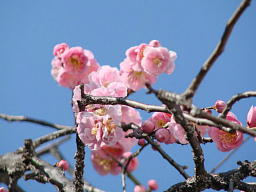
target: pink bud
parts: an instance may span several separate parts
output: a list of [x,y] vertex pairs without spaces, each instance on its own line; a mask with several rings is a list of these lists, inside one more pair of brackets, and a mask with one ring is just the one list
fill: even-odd
[[217,112],[221,113],[224,109],[226,106],[225,102],[221,100],[217,100],[215,103],[215,106],[214,106]]
[[69,46],[65,43],[60,43],[62,44],[57,44],[54,48],[53,55],[56,56],[60,57],[64,52],[65,50],[69,49]]
[[159,41],[157,40],[154,40],[150,41],[149,45],[153,47],[160,47],[161,45]]
[[152,190],[157,190],[158,189],[158,185],[156,181],[157,180],[149,180],[148,183],[149,188]]
[[256,127],[256,107],[251,106],[251,107],[247,115],[247,123],[250,128],[255,127]]
[[69,165],[67,161],[66,160],[62,160],[56,163],[57,168],[58,167],[61,168],[65,171],[69,169]]
[[[135,170],[138,166],[138,160],[135,156],[134,158],[132,158],[127,168],[128,171],[130,172]],[[126,152],[124,153],[123,153],[122,157],[123,155],[123,157],[128,159],[132,154],[131,152]]]
[[9,191],[4,188],[5,187],[0,187],[0,192],[7,192]]
[[164,128],[160,128],[162,129],[158,129],[155,134],[156,139],[160,142],[164,142],[164,143],[168,141],[169,140],[171,136],[169,130]]
[[154,123],[149,120],[145,120],[147,121],[144,121],[141,128],[142,128],[143,132],[148,133],[149,133],[153,132],[155,127],[154,128]]
[[138,144],[138,145],[143,146],[146,144],[146,143],[144,139],[139,139]]
[[144,186],[140,185],[136,185],[134,188],[134,192],[146,192],[146,188]]

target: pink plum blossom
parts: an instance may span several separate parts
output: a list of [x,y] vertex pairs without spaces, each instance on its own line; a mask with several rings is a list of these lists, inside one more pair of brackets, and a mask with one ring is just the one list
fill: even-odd
[[140,44],[140,45],[129,48],[126,52],[127,60],[128,58],[131,62],[136,63],[140,63],[142,58],[143,58],[144,54],[143,55],[144,51],[144,49],[149,45],[142,43],[144,44]]
[[67,161],[66,160],[62,160],[56,163],[57,168],[58,167],[61,168],[65,171],[67,171],[69,169],[69,165]]
[[[138,159],[139,158],[135,157],[131,159],[127,168],[127,171],[131,172],[135,170],[138,166]],[[126,152],[125,153],[124,152],[122,156],[124,156],[122,157],[127,159],[133,154],[130,152]],[[126,163],[129,161],[124,162]]]
[[[110,155],[105,153],[104,150],[95,150],[97,151],[92,151],[91,156],[91,158],[93,166],[98,173],[102,175],[112,174],[115,175],[119,174],[121,171],[120,165],[119,167],[118,164]],[[112,151],[114,151],[113,148]],[[110,149],[109,151],[111,151]]]
[[154,48],[156,47],[149,47],[149,46],[145,48],[144,52],[144,56],[141,61],[141,64],[145,71],[150,74],[157,75],[161,75],[159,74],[164,73],[171,74],[174,70],[174,61],[176,58],[176,56],[174,52],[170,52],[172,53],[170,54],[167,48],[160,47]]
[[132,62],[131,60],[127,59],[125,59],[120,65],[120,72],[122,80],[125,83],[127,87],[135,91],[140,90],[138,89],[144,88],[146,83],[151,84],[155,83],[156,79],[156,76],[146,73],[140,65],[140,64]]
[[226,106],[226,103],[225,102],[221,100],[217,100],[215,103],[214,108],[215,108],[217,112],[222,113],[222,112]]
[[187,144],[188,142],[186,138],[186,133],[184,129],[181,125],[177,123],[173,120],[169,123],[168,129],[171,133],[171,134],[175,141],[174,142],[178,141],[179,143],[183,144]]
[[52,61],[52,68],[51,73],[54,79],[62,86],[67,87],[72,89],[77,85],[84,83],[88,83],[88,75],[92,72],[97,70],[99,66],[92,53],[91,52],[80,47],[75,47],[69,48],[67,44],[60,44],[55,46],[54,53],[55,57]]
[[152,179],[148,181],[148,185],[151,190],[157,190],[158,188],[158,183],[156,182],[157,181]]
[[63,53],[67,50],[69,49],[69,48],[68,44],[64,43],[60,43],[62,44],[58,44],[54,47],[53,54],[53,55],[59,57],[60,58]]
[[[110,146],[105,145],[100,148],[97,150],[92,151],[91,158],[93,165],[93,166],[99,174],[104,175],[109,174],[113,174],[115,175],[120,173],[121,172],[121,168],[116,161],[121,161],[121,159],[125,158],[129,158],[131,154],[132,153],[125,150],[131,150],[126,147],[126,148],[121,144],[118,142],[117,144]],[[128,171],[132,171],[136,169],[138,165],[138,160],[137,158],[133,158],[127,168]]]
[[79,73],[83,72],[86,68],[86,64],[88,60],[88,59],[84,53],[84,51],[82,47],[73,47],[63,53],[62,55],[63,63],[63,67],[64,67],[66,71],[68,71],[72,73]]
[[134,188],[134,192],[146,192],[146,188],[144,186],[140,185],[136,185]]
[[[238,147],[242,144],[243,140],[243,133],[239,131],[235,131],[232,133],[230,133],[226,132],[214,127],[210,127],[209,133],[208,133],[209,135],[213,140],[216,144],[218,149],[223,152],[226,152]],[[242,125],[241,123],[232,112],[229,112],[226,117],[226,119],[237,124]]]
[[92,112],[80,112],[77,114],[76,121],[78,125],[77,127],[77,131],[80,138],[86,146],[87,145],[91,150],[96,150],[105,145],[115,145],[118,141],[118,140],[122,138],[124,133],[120,127],[121,113],[121,107],[119,106],[101,106],[101,107],[93,109]]
[[247,124],[250,128],[255,127],[256,127],[256,107],[252,106],[251,107],[247,115]]
[[122,105],[121,107],[122,113],[122,122],[127,124],[132,123],[133,123],[139,126],[141,125],[142,121],[140,114],[138,111],[131,107]]
[[161,112],[154,112],[151,117],[150,120],[151,121],[154,123],[156,129],[165,127],[170,121],[172,116],[172,115],[167,113]]
[[118,69],[113,67],[111,67],[107,65],[103,66],[102,66],[96,71],[91,73],[89,79],[90,77],[90,81],[96,83],[98,87],[102,87],[100,86],[106,87],[113,82],[122,82],[120,74]]

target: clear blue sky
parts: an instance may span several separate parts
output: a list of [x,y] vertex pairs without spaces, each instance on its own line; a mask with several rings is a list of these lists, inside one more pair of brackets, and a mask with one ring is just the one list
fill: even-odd
[[[160,40],[162,45],[177,52],[176,70],[172,76],[162,75],[154,86],[156,88],[161,88],[180,93],[185,89],[214,48],[219,40],[227,21],[241,1],[228,1],[219,0],[211,1],[193,0],[189,1],[181,0],[135,0],[123,1],[115,0],[101,1],[77,0],[73,1],[63,0],[46,0],[42,1],[26,0],[1,0],[0,5],[0,107],[0,113],[16,115],[24,115],[66,125],[73,125],[73,118],[70,105],[71,91],[57,85],[50,74],[53,45],[64,41],[72,46],[81,46],[94,52],[95,56],[101,65],[117,66],[125,57],[124,53],[127,48],[154,39]],[[256,65],[255,61],[256,39],[256,14],[256,5],[254,1],[236,25],[232,35],[224,53],[213,67],[198,91],[194,100],[195,104],[201,107],[211,106],[218,99],[227,100],[236,93],[255,89],[255,77]],[[142,183],[146,184],[147,180],[154,178],[159,182],[160,187],[159,191],[166,189],[171,185],[182,180],[177,171],[166,163],[158,154],[149,148],[143,152],[139,158],[141,166],[134,173]],[[26,123],[8,123],[0,120],[0,154],[13,151],[23,144],[25,138],[35,138],[51,132],[52,129]],[[117,176],[100,176],[93,170],[87,152],[85,168],[85,176],[88,181],[109,192],[121,191],[121,178]],[[193,164],[189,146],[168,145],[164,147],[169,154],[181,164],[188,165],[190,175],[193,171]],[[255,142],[249,141],[220,171],[224,171],[236,167],[236,161],[245,159],[252,160],[256,158],[255,147]],[[206,159],[206,166],[209,171],[227,154],[216,150],[215,144],[208,144],[204,147]],[[244,124],[247,112],[251,105],[256,105],[256,99],[248,99],[240,102],[234,106],[233,111]],[[55,191],[51,185],[44,185],[31,181],[24,183],[21,179],[20,184],[26,191]],[[74,163],[75,142],[74,138],[66,144],[62,145],[61,149],[68,160]],[[144,89],[132,98],[152,104],[159,104],[154,97],[144,95]],[[48,155],[45,159],[53,164],[57,161]],[[133,185],[129,185],[128,191],[132,191]],[[149,114],[142,113],[145,119]]]

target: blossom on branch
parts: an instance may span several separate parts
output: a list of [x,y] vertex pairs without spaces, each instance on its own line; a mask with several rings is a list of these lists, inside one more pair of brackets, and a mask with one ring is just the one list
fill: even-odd
[[[209,135],[216,144],[218,149],[223,152],[226,152],[238,147],[242,144],[243,140],[243,133],[239,131],[235,131],[231,133],[229,133],[214,127],[210,127],[209,130]],[[242,124],[232,112],[228,112],[226,119],[232,122],[237,124],[242,125]]]

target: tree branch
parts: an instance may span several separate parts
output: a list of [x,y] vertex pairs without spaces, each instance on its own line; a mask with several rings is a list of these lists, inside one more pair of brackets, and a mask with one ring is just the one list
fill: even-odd
[[237,22],[242,14],[245,10],[250,4],[251,0],[244,0],[237,9],[232,16],[228,22],[227,22],[225,30],[222,36],[220,41],[212,53],[209,57],[205,62],[197,75],[193,80],[189,86],[184,93],[185,97],[188,99],[193,97],[199,86],[206,75],[214,63],[217,59],[222,53],[234,27]]
[[59,130],[62,129],[69,129],[74,127],[62,125],[56,124],[41,120],[28,117],[24,116],[16,116],[4,114],[0,114],[0,119],[3,119],[7,121],[13,122],[17,121],[24,122],[28,122],[38,124],[44,126],[51,127]]
[[223,111],[219,116],[221,118],[225,118],[227,114],[231,109],[234,104],[240,100],[244,98],[252,97],[256,97],[256,91],[246,91],[248,92],[240,93],[238,94],[233,96],[226,104],[226,106]]
[[168,161],[173,167],[177,169],[180,174],[186,179],[190,178],[189,177],[189,176],[185,171],[183,168],[184,167],[180,165],[171,158],[163,149],[152,141],[148,135],[145,139],[149,142],[147,143],[150,143],[152,146],[153,147],[160,153],[162,157]]
[[166,192],[187,192],[194,191],[198,192],[207,189],[211,188],[217,190],[228,190],[230,186],[230,181],[234,182],[233,183],[233,189],[237,189],[247,191],[253,192],[256,191],[256,185],[254,184],[247,184],[241,181],[247,177],[250,176],[256,177],[256,161],[250,162],[246,161],[244,162],[239,162],[237,163],[241,166],[239,168],[229,171],[217,174],[209,174],[202,180],[199,179],[195,177],[196,176],[191,177],[184,182],[178,183],[172,186],[168,189],[167,188]]

